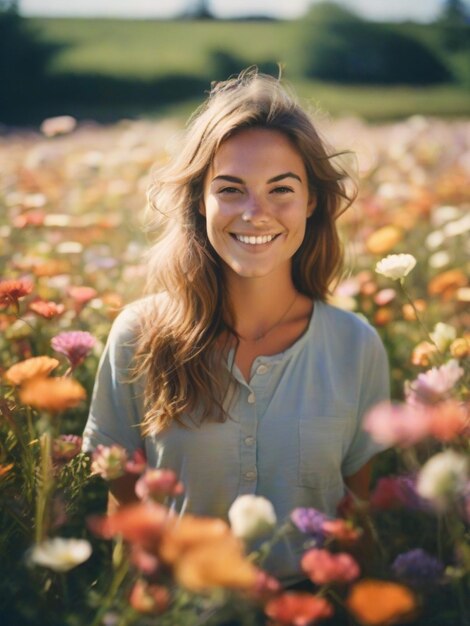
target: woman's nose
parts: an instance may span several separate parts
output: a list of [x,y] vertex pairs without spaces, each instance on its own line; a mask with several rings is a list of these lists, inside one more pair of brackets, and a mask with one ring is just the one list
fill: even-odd
[[247,203],[242,214],[242,220],[246,222],[250,222],[254,224],[259,223],[266,223],[269,219],[269,215],[267,207],[263,201],[255,198],[250,198]]

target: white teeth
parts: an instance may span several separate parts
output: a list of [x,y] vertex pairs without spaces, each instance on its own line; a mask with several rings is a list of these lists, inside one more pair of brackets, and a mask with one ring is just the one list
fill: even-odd
[[246,244],[257,245],[264,244],[269,242],[273,240],[277,235],[250,236],[239,235],[235,234],[236,239],[241,242]]

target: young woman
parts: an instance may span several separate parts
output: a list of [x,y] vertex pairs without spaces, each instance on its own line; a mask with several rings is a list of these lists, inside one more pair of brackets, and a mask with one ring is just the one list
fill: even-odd
[[[90,451],[99,444],[120,444],[130,452],[144,447],[149,466],[174,469],[186,488],[184,494],[173,501],[175,511],[225,517],[233,501],[241,494],[259,494],[271,500],[281,524],[295,507],[315,507],[332,515],[347,488],[361,498],[367,498],[371,461],[378,448],[361,428],[361,420],[369,407],[389,396],[386,354],[376,332],[357,316],[326,304],[329,287],[341,270],[342,253],[336,226],[337,218],[350,202],[345,189],[347,175],[334,164],[308,115],[283,88],[278,80],[250,70],[213,88],[208,99],[190,123],[182,149],[172,161],[156,174],[149,196],[159,236],[148,258],[148,297],[128,307],[116,319],[102,357],[85,434],[85,449]],[[302,579],[298,564],[303,538],[294,534],[276,547],[266,566],[287,585]],[[134,498],[129,478],[111,484],[110,489],[118,505]]]

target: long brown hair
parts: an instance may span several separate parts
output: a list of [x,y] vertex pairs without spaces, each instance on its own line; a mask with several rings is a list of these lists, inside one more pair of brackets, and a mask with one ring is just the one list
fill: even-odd
[[237,77],[215,85],[206,101],[190,120],[180,151],[167,165],[155,172],[149,192],[150,229],[157,233],[157,238],[147,257],[148,271],[147,292],[155,295],[144,317],[136,355],[136,374],[146,376],[145,396],[146,412],[142,425],[144,434],[159,432],[175,420],[181,424],[183,416],[198,416],[198,420],[224,420],[223,400],[231,377],[224,363],[229,343],[220,343],[225,331],[231,331],[231,316],[218,257],[209,242],[206,233],[205,219],[198,210],[202,196],[205,175],[221,143],[241,129],[258,127],[282,131],[292,142],[305,162],[310,191],[316,198],[316,207],[307,222],[305,238],[293,258],[292,269],[293,281],[297,290],[313,299],[325,300],[331,283],[338,275],[342,266],[342,251],[335,220],[352,202],[346,190],[347,174],[334,160],[339,155],[328,151],[308,115],[276,78],[259,73],[251,67]]

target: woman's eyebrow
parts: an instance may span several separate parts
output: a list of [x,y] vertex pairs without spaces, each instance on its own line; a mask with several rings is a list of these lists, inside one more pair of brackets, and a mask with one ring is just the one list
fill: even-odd
[[[293,178],[302,183],[301,177],[296,174],[292,172],[287,172],[275,176],[271,178],[267,181],[268,184],[272,183],[277,182],[286,178]],[[219,180],[224,180],[230,182],[242,184],[246,181],[238,177],[227,175],[222,174],[215,177],[212,182]]]

